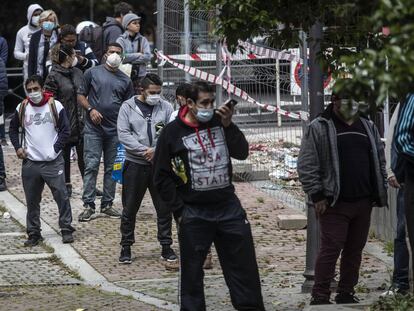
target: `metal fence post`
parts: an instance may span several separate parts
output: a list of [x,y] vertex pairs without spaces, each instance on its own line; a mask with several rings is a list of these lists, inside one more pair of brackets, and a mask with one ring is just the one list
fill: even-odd
[[[317,22],[311,27],[310,34],[311,42],[309,56],[310,68],[309,72],[310,76],[309,83],[310,120],[316,118],[319,113],[323,111],[324,105],[323,73],[320,65],[317,60],[317,56],[320,51],[322,36],[322,23]],[[306,266],[304,274],[305,280],[302,286],[302,292],[309,293],[312,289],[314,282],[315,264],[320,242],[319,223],[316,218],[315,211],[310,200],[307,200],[307,233],[306,256]]]
[[[222,58],[221,43],[218,39],[217,41],[216,50],[216,76],[219,76],[222,70]],[[216,86],[216,105],[217,107],[221,105],[222,103],[222,86],[218,84]]]
[[[157,0],[157,36],[156,41],[157,49],[161,51],[165,50],[164,49],[164,12],[165,7],[164,4],[164,0]],[[163,81],[163,68],[162,66],[158,66],[157,71],[159,76]]]
[[[191,32],[190,17],[190,9],[189,0],[184,0],[184,52],[187,56],[187,57],[185,61],[185,66],[190,66],[190,59],[189,61],[188,56],[189,54],[190,56],[191,46],[191,35],[190,30]],[[186,72],[185,78],[187,82],[191,82],[191,76],[187,73]]]

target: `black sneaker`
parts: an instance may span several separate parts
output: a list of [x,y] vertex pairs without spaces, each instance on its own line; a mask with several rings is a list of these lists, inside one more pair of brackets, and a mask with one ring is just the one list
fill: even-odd
[[120,255],[119,259],[119,263],[122,264],[130,264],[132,263],[131,254],[131,250],[130,246],[122,246]]
[[65,244],[73,243],[74,241],[74,240],[72,232],[68,231],[64,231],[63,233],[62,231],[62,242]]
[[355,293],[350,293],[340,292],[342,293],[337,293],[337,295],[335,297],[335,302],[338,304],[351,304],[358,303],[361,301],[353,294]]
[[88,205],[84,205],[85,209],[79,216],[78,218],[79,222],[86,222],[90,221],[92,216],[95,212],[95,209],[92,208]]
[[103,195],[103,191],[100,190],[96,188],[96,196],[98,197],[102,197]]
[[310,303],[310,305],[323,305],[332,304],[332,302],[330,302],[329,297],[313,296],[312,297]]
[[101,213],[105,214],[112,218],[118,218],[118,220],[121,216],[120,212],[118,212],[114,207],[113,209],[112,205],[108,205],[105,207],[101,207]]
[[5,180],[5,178],[4,177],[0,177],[0,191],[5,191],[7,190],[7,186]]
[[29,239],[25,241],[24,244],[25,247],[32,247],[37,246],[40,242],[44,241],[43,240],[42,236],[36,235],[32,235],[27,238]]
[[161,259],[162,259],[169,262],[174,262],[178,259],[174,251],[171,247],[170,245],[164,245],[162,246],[162,250]]

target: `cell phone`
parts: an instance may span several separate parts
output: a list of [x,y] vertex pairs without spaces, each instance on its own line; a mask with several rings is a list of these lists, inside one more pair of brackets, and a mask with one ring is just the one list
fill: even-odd
[[229,108],[231,109],[235,107],[238,103],[239,102],[233,99],[230,99],[223,104],[225,105]]

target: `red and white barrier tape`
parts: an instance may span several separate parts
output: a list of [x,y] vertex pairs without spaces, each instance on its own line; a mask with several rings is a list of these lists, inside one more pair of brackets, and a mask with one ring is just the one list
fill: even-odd
[[253,44],[240,40],[239,41],[239,46],[241,46],[245,48],[248,52],[252,52],[258,56],[260,57],[276,59],[283,60],[291,61],[295,61],[303,64],[303,60],[297,55],[285,52],[263,47],[257,46]]
[[[192,54],[184,54],[170,55],[166,55],[168,58],[181,61],[216,61],[216,53],[196,53]],[[231,60],[236,61],[246,60],[265,59],[266,57],[253,54],[242,53],[240,52],[236,52],[236,53],[231,55]]]
[[202,80],[220,85],[231,93],[240,98],[252,104],[254,104],[268,111],[275,112],[281,115],[294,119],[302,120],[307,121],[309,117],[308,113],[303,111],[299,111],[298,113],[289,112],[278,107],[266,104],[263,104],[257,101],[248,94],[246,92],[225,80],[222,77],[199,70],[199,69],[175,62],[165,55],[160,51],[154,51],[157,56],[161,61],[159,66],[163,66],[167,62],[174,66],[199,79]]

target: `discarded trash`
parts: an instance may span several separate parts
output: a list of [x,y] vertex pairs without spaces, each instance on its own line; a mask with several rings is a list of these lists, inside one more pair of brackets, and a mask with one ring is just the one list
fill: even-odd
[[286,166],[290,168],[295,169],[297,168],[297,158],[292,156],[288,154],[286,154],[284,160],[285,167]]
[[9,219],[11,217],[9,212],[4,212],[3,217],[5,219]]
[[262,186],[261,185],[261,189],[270,190],[281,190],[282,188],[282,186],[281,185],[273,184],[267,184]]

